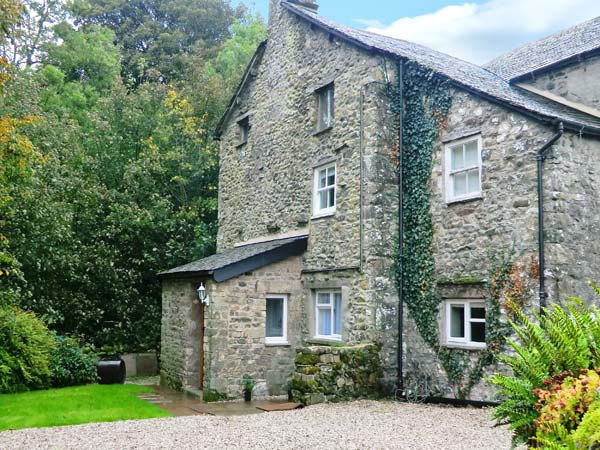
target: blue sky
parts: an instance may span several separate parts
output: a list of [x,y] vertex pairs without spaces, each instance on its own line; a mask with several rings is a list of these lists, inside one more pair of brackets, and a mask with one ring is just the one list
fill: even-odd
[[[376,20],[382,23],[390,23],[399,17],[414,16],[423,14],[438,10],[447,5],[457,4],[457,0],[414,0],[410,1],[402,0],[318,0],[320,14],[338,22],[357,27],[365,27],[359,20]],[[246,4],[254,3],[258,11],[266,18],[268,9],[269,0],[247,0]],[[485,3],[485,0],[473,0],[468,3]]]
[[[471,0],[467,1],[455,0],[318,0],[320,14],[341,23],[394,37],[416,42],[463,59],[481,64],[511,49],[600,15],[600,0]],[[257,9],[267,19],[268,0],[245,0],[247,4],[254,3]]]

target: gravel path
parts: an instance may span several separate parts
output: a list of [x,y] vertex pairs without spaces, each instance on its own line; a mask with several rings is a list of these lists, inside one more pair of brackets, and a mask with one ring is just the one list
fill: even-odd
[[304,449],[336,449],[477,450],[506,450],[510,448],[510,435],[505,429],[492,427],[489,410],[484,409],[447,407],[388,402],[362,401],[344,404],[317,405],[299,410],[247,416],[227,417],[199,416],[144,420],[0,432],[0,450],[164,450],[229,449],[247,450]]

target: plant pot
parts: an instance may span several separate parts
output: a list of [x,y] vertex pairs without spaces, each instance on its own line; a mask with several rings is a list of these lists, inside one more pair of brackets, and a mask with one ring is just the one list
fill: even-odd
[[244,390],[244,399],[246,402],[250,402],[252,398],[252,391],[250,390]]

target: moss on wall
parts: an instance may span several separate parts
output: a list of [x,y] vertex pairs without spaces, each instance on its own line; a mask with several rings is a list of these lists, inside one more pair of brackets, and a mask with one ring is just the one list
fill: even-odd
[[294,400],[304,404],[342,401],[361,398],[376,398],[381,396],[383,371],[380,355],[381,346],[376,344],[363,344],[354,346],[335,347],[327,346],[315,346],[298,349],[296,359],[296,371],[290,385]]

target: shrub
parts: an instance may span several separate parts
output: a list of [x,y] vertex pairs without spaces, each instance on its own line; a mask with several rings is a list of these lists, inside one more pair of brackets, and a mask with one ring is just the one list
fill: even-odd
[[81,385],[97,381],[97,377],[95,364],[92,358],[84,353],[75,339],[71,338],[54,335],[57,346],[55,351],[51,354],[49,366],[52,372],[51,385],[54,387],[61,387]]
[[[536,421],[536,432],[535,441],[547,447],[587,449],[591,443],[592,433],[588,434],[578,430],[594,404],[600,406],[600,376],[595,370],[583,370],[580,376],[576,378],[566,373],[553,378],[546,383],[550,387],[546,390],[538,389],[535,393],[539,400],[536,406],[540,413],[539,417]],[[591,419],[587,419],[584,428],[588,428],[587,424]],[[571,433],[579,431],[577,437]]]
[[2,307],[0,311],[0,392],[17,392],[32,389],[45,387],[51,375],[51,371],[49,367],[49,358],[56,347],[56,343],[46,327],[32,312],[26,312],[15,307]]
[[499,424],[508,424],[513,433],[513,444],[524,443],[531,443],[536,431],[541,409],[539,403],[540,399],[535,393],[545,389],[552,378],[563,373],[579,374],[581,369],[592,369],[600,366],[600,311],[594,306],[588,309],[580,299],[571,299],[565,308],[556,305],[544,310],[544,315],[534,315],[538,323],[531,320],[517,308],[512,309],[515,320],[510,322],[521,343],[512,340],[507,341],[515,352],[515,356],[500,356],[500,360],[512,368],[514,376],[497,374],[490,380],[500,388],[501,403],[496,409],[494,415]]

